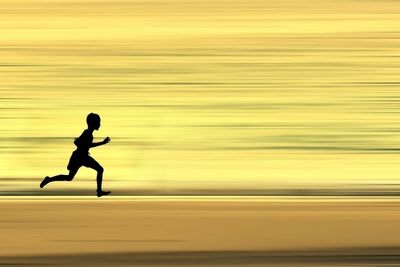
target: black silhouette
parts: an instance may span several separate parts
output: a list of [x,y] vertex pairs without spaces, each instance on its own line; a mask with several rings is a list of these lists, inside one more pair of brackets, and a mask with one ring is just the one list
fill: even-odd
[[93,130],[99,130],[100,126],[100,116],[94,113],[90,113],[87,117],[86,120],[88,127],[79,137],[75,139],[74,144],[78,147],[72,154],[69,161],[67,168],[69,171],[68,175],[61,174],[53,177],[46,176],[40,184],[40,188],[42,188],[46,185],[51,182],[58,181],[72,181],[72,180],[81,166],[91,168],[97,171],[97,196],[99,197],[110,194],[111,192],[102,190],[102,178],[104,170],[102,166],[93,158],[90,156],[89,151],[90,148],[95,147],[109,143],[111,138],[107,137],[101,142],[93,143]]

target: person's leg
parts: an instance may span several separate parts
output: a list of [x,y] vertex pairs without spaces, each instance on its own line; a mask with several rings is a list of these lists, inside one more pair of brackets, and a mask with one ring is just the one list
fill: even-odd
[[57,175],[53,177],[45,177],[43,181],[41,182],[40,187],[42,188],[46,185],[51,182],[58,181],[72,181],[72,180],[76,174],[79,168],[77,169],[70,170],[68,175],[64,175],[64,174]]
[[103,191],[102,188],[102,182],[104,169],[103,168],[96,160],[89,156],[86,161],[84,165],[85,166],[93,169],[97,171],[97,178],[96,176],[97,184],[97,196],[99,197],[103,195],[106,195],[112,192],[108,191]]

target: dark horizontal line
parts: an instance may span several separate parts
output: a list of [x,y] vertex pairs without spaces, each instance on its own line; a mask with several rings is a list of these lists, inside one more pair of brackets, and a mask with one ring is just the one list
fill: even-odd
[[28,265],[41,263],[45,265],[58,266],[67,264],[71,266],[78,264],[82,266],[177,266],[213,266],[217,265],[238,266],[244,266],[244,264],[263,264],[263,266],[277,266],[273,264],[295,264],[294,266],[309,264],[323,264],[327,265],[334,264],[347,265],[373,264],[377,266],[390,265],[394,265],[400,262],[400,247],[372,247],[352,247],[302,250],[282,250],[274,251],[252,250],[193,251],[164,251],[144,252],[132,251],[89,253],[78,253],[52,254],[9,256],[0,257],[0,265],[4,263],[12,264],[23,263]]

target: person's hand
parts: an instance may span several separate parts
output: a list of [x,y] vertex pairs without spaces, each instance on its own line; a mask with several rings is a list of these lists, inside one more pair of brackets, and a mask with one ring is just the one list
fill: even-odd
[[110,142],[112,140],[108,137],[106,137],[103,141],[104,144],[106,144]]

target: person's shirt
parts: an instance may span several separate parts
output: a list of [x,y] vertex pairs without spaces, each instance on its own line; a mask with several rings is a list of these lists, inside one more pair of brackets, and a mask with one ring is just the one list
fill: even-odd
[[89,153],[90,145],[92,144],[93,140],[93,136],[88,130],[84,130],[82,134],[76,139],[75,139],[74,143],[77,147],[77,150],[80,152],[88,154]]

